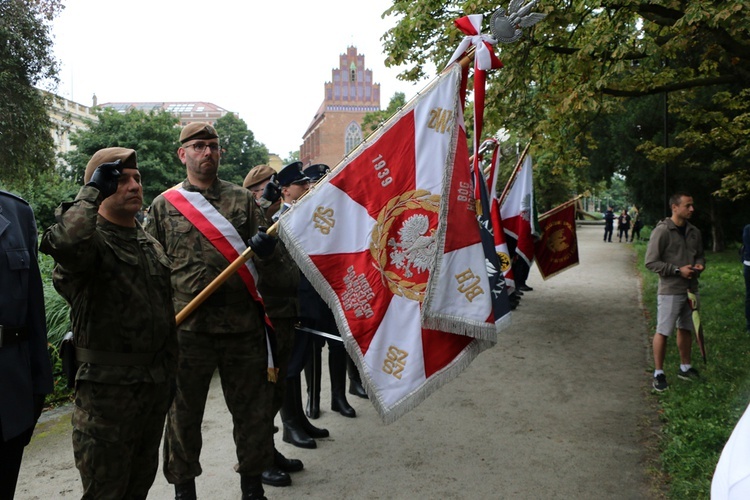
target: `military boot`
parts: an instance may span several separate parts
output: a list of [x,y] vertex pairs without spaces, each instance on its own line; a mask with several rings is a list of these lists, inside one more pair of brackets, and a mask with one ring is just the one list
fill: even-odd
[[305,412],[307,416],[312,419],[317,419],[320,415],[320,398],[321,376],[321,354],[322,346],[313,340],[313,344],[310,357],[304,369],[307,386],[307,394],[308,398]]
[[347,371],[349,379],[349,393],[361,398],[368,399],[368,396],[362,384],[361,377],[355,364],[351,357],[347,353]]
[[300,375],[293,377],[287,378],[287,384],[282,407],[280,413],[283,424],[283,441],[298,447],[312,449],[317,447],[315,440],[306,432],[302,426],[302,419],[306,419],[302,408],[301,395],[301,386]]
[[192,479],[186,482],[177,484],[174,485],[175,491],[175,500],[197,500],[196,492],[196,488],[195,481],[196,480]]
[[264,491],[260,475],[255,476],[241,475],[241,482],[242,500],[267,500],[264,495]]
[[346,398],[346,360],[347,354],[343,346],[329,349],[329,367],[331,382],[331,388],[332,394],[331,407],[332,411],[336,411],[345,417],[352,418],[356,417],[356,411],[351,407]]

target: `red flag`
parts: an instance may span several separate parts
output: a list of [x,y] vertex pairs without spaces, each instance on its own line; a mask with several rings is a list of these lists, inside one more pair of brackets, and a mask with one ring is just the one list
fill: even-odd
[[535,255],[538,267],[542,276],[545,280],[579,263],[575,221],[576,207],[575,202],[568,202],[539,217],[539,223],[543,233],[541,238],[535,243]]
[[440,76],[433,84],[326,177],[279,219],[280,235],[299,266],[334,312],[345,346],[357,364],[373,404],[385,422],[393,422],[463,370],[479,352],[495,344],[496,332],[486,267],[475,211],[459,92],[462,78],[460,66],[455,65]]

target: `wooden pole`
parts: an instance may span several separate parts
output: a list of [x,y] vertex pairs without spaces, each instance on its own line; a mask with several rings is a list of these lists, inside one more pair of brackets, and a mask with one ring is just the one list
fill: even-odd
[[538,217],[538,221],[540,222],[544,219],[554,214],[559,212],[571,204],[576,203],[584,195],[579,195],[572,199],[567,201],[560,205],[546,212]]
[[531,143],[531,139],[527,144],[519,158],[503,191],[501,195],[498,200],[499,205],[502,206],[504,200],[507,196],[509,190],[512,186],[515,181],[515,179],[522,166],[524,159],[528,152]]
[[[175,319],[178,326],[232,275],[254,255],[253,250],[249,247],[226,268],[179,312],[176,315]],[[276,222],[266,231],[268,235],[275,236],[278,232],[278,222]]]

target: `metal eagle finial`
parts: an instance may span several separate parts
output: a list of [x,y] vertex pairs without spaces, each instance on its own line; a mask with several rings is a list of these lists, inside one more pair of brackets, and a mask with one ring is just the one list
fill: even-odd
[[515,42],[521,37],[523,33],[521,28],[532,26],[546,17],[546,14],[530,12],[537,4],[539,0],[531,0],[524,6],[524,0],[511,0],[508,7],[506,16],[506,10],[501,8],[494,12],[491,18],[490,29],[493,36],[498,42],[509,43]]

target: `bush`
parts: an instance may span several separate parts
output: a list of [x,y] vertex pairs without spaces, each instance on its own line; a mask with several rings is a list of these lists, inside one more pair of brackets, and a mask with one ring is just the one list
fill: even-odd
[[70,309],[66,301],[57,293],[52,283],[52,271],[54,267],[54,261],[50,256],[39,253],[39,263],[43,284],[47,329],[48,347],[53,367],[54,387],[54,393],[47,396],[47,403],[52,405],[70,400],[72,392],[67,386],[67,381],[62,372],[62,366],[59,351],[61,340],[70,329]]

